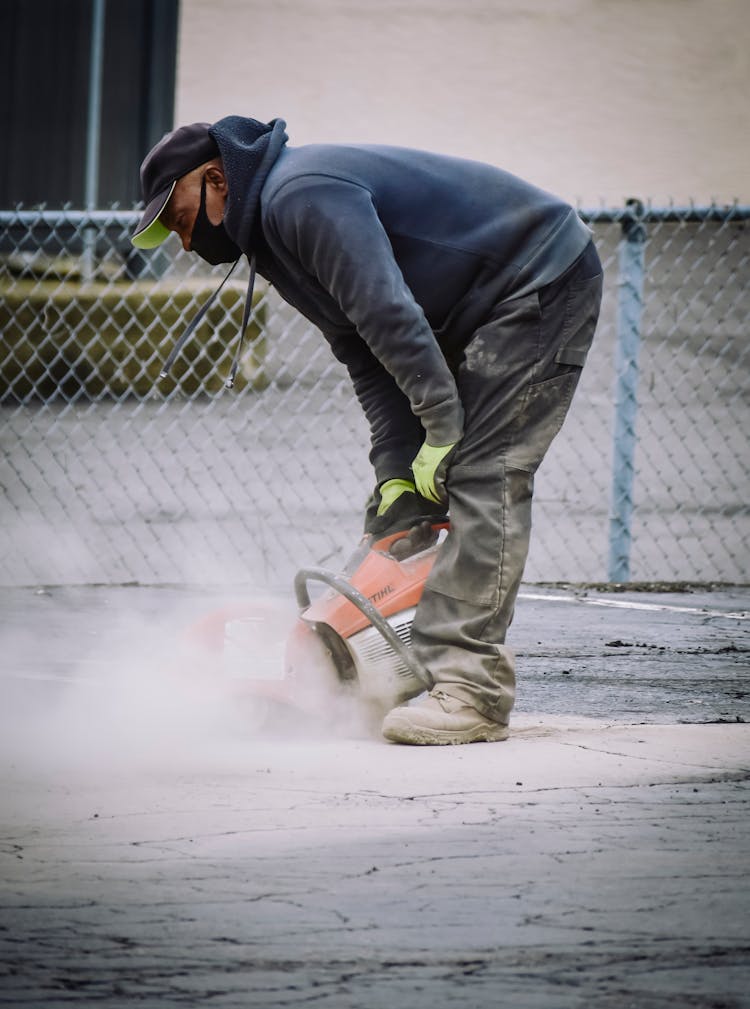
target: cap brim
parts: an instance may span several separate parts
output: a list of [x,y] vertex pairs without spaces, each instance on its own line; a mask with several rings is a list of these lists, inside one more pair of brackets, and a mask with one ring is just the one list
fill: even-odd
[[159,219],[167,205],[176,185],[176,181],[171,184],[168,191],[158,194],[149,204],[143,214],[137,230],[131,238],[131,244],[135,247],[141,249],[154,249],[164,242],[171,232]]

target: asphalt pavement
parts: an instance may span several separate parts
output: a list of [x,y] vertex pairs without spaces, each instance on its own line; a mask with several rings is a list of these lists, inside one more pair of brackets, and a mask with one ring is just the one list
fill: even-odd
[[[508,742],[444,748],[402,747],[386,743],[361,720],[325,727],[295,720],[266,732],[219,690],[185,677],[185,628],[228,600],[219,593],[180,588],[97,587],[1,589],[0,828],[0,1006],[218,1006],[435,1007],[493,1005],[533,1009],[705,1007],[727,1009],[750,1006],[748,781],[750,777],[750,589],[614,592],[590,587],[524,585],[510,639],[518,655],[520,693]],[[289,599],[260,600],[274,616],[262,648],[283,648],[283,628],[295,616]]]

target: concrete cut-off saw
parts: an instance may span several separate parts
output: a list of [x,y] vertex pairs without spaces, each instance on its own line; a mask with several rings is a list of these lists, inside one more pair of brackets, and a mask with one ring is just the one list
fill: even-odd
[[255,729],[273,729],[274,724],[289,725],[289,718],[305,717],[322,726],[349,717],[366,721],[379,717],[391,707],[428,689],[429,678],[411,648],[411,631],[417,605],[441,544],[448,532],[448,523],[423,521],[409,528],[378,537],[366,534],[340,574],[316,567],[300,569],[293,581],[298,613],[295,619],[269,601],[249,599],[217,609],[192,626],[187,634],[190,651],[204,670],[219,671],[221,689],[227,691],[244,724]]

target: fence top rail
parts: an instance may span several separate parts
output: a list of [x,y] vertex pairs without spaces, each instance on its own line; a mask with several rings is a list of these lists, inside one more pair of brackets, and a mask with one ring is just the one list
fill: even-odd
[[[750,204],[735,203],[726,205],[678,206],[653,207],[634,200],[620,207],[579,208],[578,213],[586,223],[619,223],[636,220],[646,223],[699,223],[707,221],[741,221],[750,220]],[[96,210],[39,208],[33,209],[0,210],[0,227],[24,226],[28,228],[42,225],[51,226],[63,224],[79,227],[89,224],[130,226],[138,222],[142,211],[136,208],[130,210],[117,208]]]
[[26,209],[20,210],[0,210],[0,226],[8,227],[22,225],[28,227],[39,225],[53,226],[63,224],[79,227],[89,224],[111,224],[128,226],[137,223],[143,211],[136,210],[110,209],[94,210],[72,209],[51,209],[42,208],[35,210]]
[[589,223],[619,223],[637,221],[647,223],[700,223],[708,221],[724,222],[729,221],[744,221],[750,219],[750,204],[741,204],[737,202],[725,205],[713,204],[700,206],[696,205],[654,207],[636,200],[630,200],[622,207],[578,208],[579,215]]

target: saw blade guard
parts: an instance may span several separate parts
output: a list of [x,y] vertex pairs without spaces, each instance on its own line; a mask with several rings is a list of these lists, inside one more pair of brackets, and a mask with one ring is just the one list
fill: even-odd
[[[397,533],[376,541],[366,537],[352,556],[341,576],[318,568],[301,569],[295,580],[295,590],[300,608],[300,622],[315,633],[326,651],[328,665],[340,685],[357,689],[365,700],[393,704],[417,695],[430,686],[430,678],[411,650],[411,630],[417,605],[441,544],[449,527],[444,523],[421,531],[412,539],[417,548],[410,553],[405,539],[412,531]],[[304,679],[304,651],[293,645],[288,655],[288,674],[295,679]],[[313,602],[310,598],[310,582],[323,583],[327,588]],[[390,549],[399,541],[402,556],[395,557]]]

